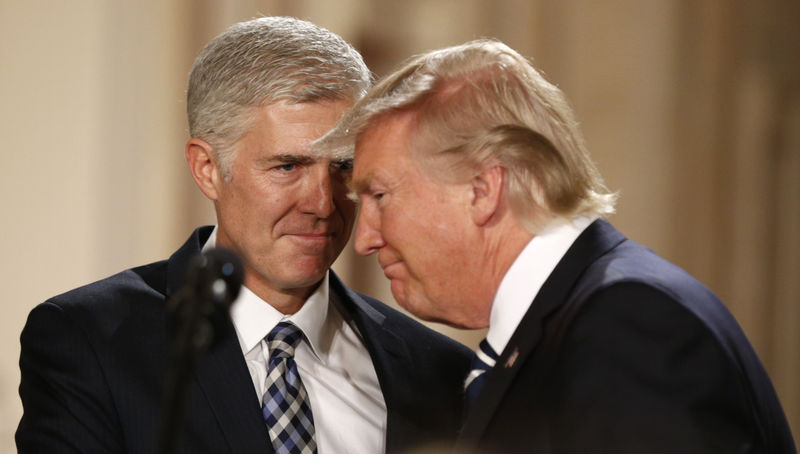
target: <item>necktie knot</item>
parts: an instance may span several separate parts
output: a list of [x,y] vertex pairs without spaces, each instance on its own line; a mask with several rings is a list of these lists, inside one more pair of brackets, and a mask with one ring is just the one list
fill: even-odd
[[302,332],[297,326],[290,322],[282,321],[277,324],[268,334],[266,337],[270,358],[284,358],[293,357],[296,348],[303,336]]

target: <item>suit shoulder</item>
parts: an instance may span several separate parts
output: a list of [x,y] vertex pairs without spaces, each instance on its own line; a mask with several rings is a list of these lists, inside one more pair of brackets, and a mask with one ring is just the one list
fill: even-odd
[[161,317],[165,299],[166,261],[160,261],[126,270],[97,281],[76,288],[53,297],[35,307],[30,313],[26,326],[31,327],[37,324],[37,320],[50,319],[43,314],[57,312],[60,320],[77,325],[85,332],[102,331],[108,335],[131,318],[146,318]]
[[709,289],[683,269],[661,257],[651,250],[630,240],[627,240],[590,265],[586,273],[590,280],[600,282],[607,286],[615,283],[626,282],[635,282],[652,286],[668,294],[689,290],[711,294]]
[[665,323],[670,319],[674,325],[679,322],[694,326],[695,332],[704,332],[714,338],[729,355],[733,356],[735,350],[751,348],[744,334],[732,314],[710,289],[679,267],[669,262],[648,249],[631,241],[627,241],[591,264],[579,280],[568,299],[565,312],[591,318],[597,316],[630,318],[642,326]]
[[166,270],[166,261],[161,261],[125,270],[94,282],[78,287],[50,298],[49,302],[61,307],[80,306],[89,306],[100,303],[111,303],[134,296],[139,292],[149,293],[164,294],[166,286],[165,280]]
[[627,291],[653,292],[663,297],[657,300],[671,302],[680,306],[710,326],[735,324],[732,316],[725,306],[710,289],[683,269],[659,256],[652,251],[632,241],[628,240],[591,264],[581,276],[572,293],[571,300],[583,301],[602,291],[612,290],[612,292]]

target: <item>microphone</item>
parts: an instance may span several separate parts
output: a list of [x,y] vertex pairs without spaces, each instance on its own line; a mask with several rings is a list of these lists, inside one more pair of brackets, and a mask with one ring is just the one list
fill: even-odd
[[180,349],[179,355],[189,354],[189,348],[198,355],[208,348],[214,340],[215,334],[221,331],[228,319],[229,309],[239,293],[244,279],[244,271],[241,262],[232,251],[222,248],[213,248],[192,257],[188,266],[184,286],[173,296],[168,308],[174,323],[176,348]]
[[196,299],[204,303],[208,303],[215,308],[221,308],[228,309],[238,295],[244,279],[244,273],[242,265],[238,258],[232,251],[222,248],[214,248],[194,256],[189,265],[185,287],[194,293]]
[[231,251],[221,248],[212,248],[192,258],[186,272],[186,281],[182,288],[170,298],[167,308],[174,327],[171,352],[168,361],[157,438],[157,454],[174,454],[178,445],[185,411],[185,391],[192,377],[197,361],[223,333],[229,321],[229,310],[239,293],[244,279],[244,269],[238,257]]

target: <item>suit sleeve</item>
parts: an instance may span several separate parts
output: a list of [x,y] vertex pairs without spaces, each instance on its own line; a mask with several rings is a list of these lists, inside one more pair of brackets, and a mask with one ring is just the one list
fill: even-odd
[[724,351],[710,329],[684,306],[660,291],[642,284],[618,284],[595,294],[585,304],[566,332],[561,352],[555,364],[551,395],[556,411],[551,430],[553,453],[707,453],[758,452],[746,385],[735,360]]
[[29,316],[21,336],[21,350],[20,363],[21,377],[20,392],[24,413],[16,434],[18,453],[114,453],[123,451],[119,444],[121,437],[118,421],[110,393],[97,354],[87,335],[61,307],[51,302],[46,302],[36,307]]

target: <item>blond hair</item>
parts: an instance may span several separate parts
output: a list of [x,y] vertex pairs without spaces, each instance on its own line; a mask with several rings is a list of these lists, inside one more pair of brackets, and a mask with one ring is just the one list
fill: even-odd
[[424,158],[445,159],[449,166],[436,166],[431,171],[445,177],[464,176],[465,169],[473,175],[488,165],[501,165],[506,171],[505,188],[511,209],[527,229],[534,233],[553,217],[604,216],[613,212],[616,196],[607,189],[586,148],[576,120],[561,90],[549,82],[520,54],[497,40],[477,40],[461,45],[433,51],[411,58],[403,67],[374,86],[316,146],[338,155],[351,155],[358,138],[369,128],[397,113],[408,112],[413,114],[414,136],[410,139],[414,150]]

